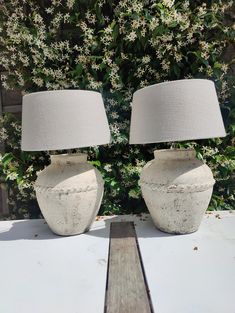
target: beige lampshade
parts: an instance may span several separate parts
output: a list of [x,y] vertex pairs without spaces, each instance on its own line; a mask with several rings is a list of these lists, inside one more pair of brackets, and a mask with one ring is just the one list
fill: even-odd
[[137,144],[178,141],[222,137],[226,136],[223,122],[218,101],[214,83],[212,81],[204,79],[187,79],[161,83],[146,87],[135,92],[133,96],[130,135],[130,144]]
[[110,142],[110,131],[101,94],[98,92],[82,90],[59,90],[55,91],[46,91],[33,93],[23,96],[22,124],[22,139],[21,146],[22,150],[27,151],[56,150],[84,147],[106,144]]

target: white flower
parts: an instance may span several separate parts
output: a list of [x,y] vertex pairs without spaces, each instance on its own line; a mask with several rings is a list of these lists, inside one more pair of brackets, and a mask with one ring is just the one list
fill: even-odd
[[135,31],[131,31],[129,35],[127,35],[127,39],[132,42],[136,40],[135,39],[137,38],[137,35]]
[[161,63],[162,67],[163,70],[168,71],[170,68],[170,62],[165,60],[164,59]]
[[49,8],[45,8],[46,13],[49,14],[53,14],[54,10],[54,8],[52,7],[47,7]]
[[143,3],[139,2],[133,2],[132,8],[134,12],[140,13],[143,9]]
[[222,71],[225,73],[227,73],[228,69],[228,64],[223,64],[221,67]]
[[163,5],[164,5],[169,8],[171,8],[174,4],[175,1],[173,0],[164,0],[162,1]]
[[140,87],[142,88],[148,86],[148,81],[146,80],[144,80],[140,82]]
[[74,6],[75,0],[67,0],[67,4],[66,2],[68,8],[70,9]]
[[5,141],[8,137],[7,130],[5,128],[1,127],[0,130],[0,142]]
[[15,172],[11,172],[7,174],[7,179],[12,180],[16,180],[18,178],[18,174]]
[[133,20],[131,26],[133,27],[131,28],[138,29],[140,26],[140,20],[138,19],[134,19],[136,20]]
[[37,86],[42,87],[44,84],[44,82],[42,78],[33,77],[32,80]]
[[111,172],[112,170],[111,164],[107,164],[104,166],[104,170],[108,171],[106,172]]
[[153,31],[158,25],[159,27],[159,20],[157,18],[153,17],[150,21],[149,26],[150,30],[152,30]]
[[183,8],[186,10],[189,6],[189,1],[185,1],[183,4]]
[[145,64],[149,63],[151,60],[149,55],[147,55],[142,58],[142,62]]
[[176,53],[175,55],[175,59],[178,63],[179,62],[182,60],[182,55],[178,53]]
[[198,72],[203,72],[204,69],[203,66],[200,66],[198,70],[200,71]]
[[119,117],[118,113],[114,111],[110,113],[110,116],[114,119],[118,119]]

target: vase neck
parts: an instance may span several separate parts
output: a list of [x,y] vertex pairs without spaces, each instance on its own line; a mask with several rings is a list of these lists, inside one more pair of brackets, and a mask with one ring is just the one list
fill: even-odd
[[156,150],[154,151],[154,155],[155,159],[162,160],[178,160],[195,159],[196,157],[196,151],[193,149],[165,149],[163,150]]
[[53,164],[72,164],[85,163],[87,160],[87,154],[79,153],[75,154],[66,154],[50,155],[52,165]]

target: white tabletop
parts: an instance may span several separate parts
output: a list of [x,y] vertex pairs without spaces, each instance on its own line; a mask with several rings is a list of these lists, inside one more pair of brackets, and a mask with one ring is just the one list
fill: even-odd
[[210,214],[206,214],[198,232],[187,235],[171,235],[160,232],[153,225],[151,219],[148,215],[136,216],[115,216],[103,219],[94,223],[90,232],[78,236],[66,237],[59,237],[51,233],[43,220],[0,221],[0,313],[103,313],[106,281],[109,239],[109,227],[111,221],[135,221],[138,238],[146,275],[155,312],[164,313],[235,313],[234,297],[235,293],[235,211],[233,212],[217,212]]

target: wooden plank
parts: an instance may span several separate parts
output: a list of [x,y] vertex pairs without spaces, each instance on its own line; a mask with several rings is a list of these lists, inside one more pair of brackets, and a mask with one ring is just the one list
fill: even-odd
[[20,104],[16,105],[12,105],[4,106],[3,109],[4,114],[5,112],[16,113],[20,113],[22,110],[22,105]]
[[8,194],[6,186],[2,183],[1,182],[0,189],[0,195],[1,193],[0,200],[0,214],[6,215],[9,214],[8,200]]
[[2,89],[2,102],[3,107],[7,106],[11,106],[20,105],[22,102],[22,95],[20,90],[7,90],[3,88]]
[[141,260],[140,253],[138,248],[136,235],[134,225],[132,222],[112,222],[110,229],[110,243],[109,260],[106,292],[105,313],[149,313],[153,312],[151,302],[150,295],[149,295]]

